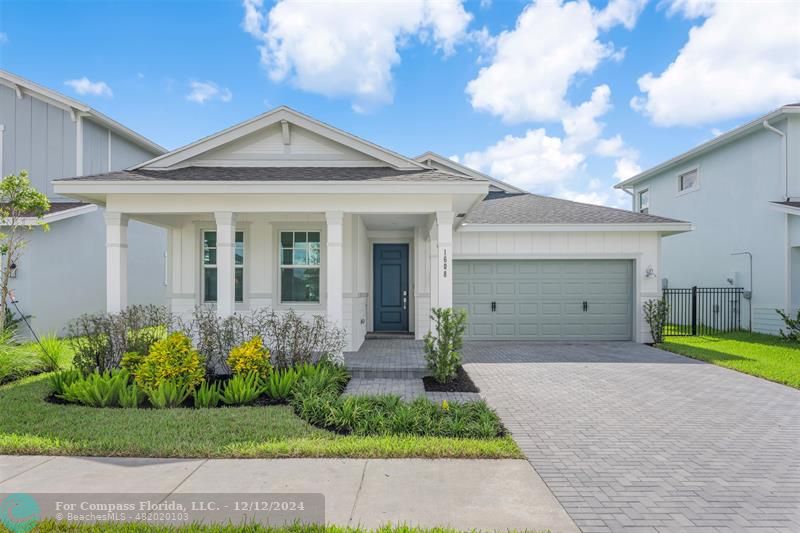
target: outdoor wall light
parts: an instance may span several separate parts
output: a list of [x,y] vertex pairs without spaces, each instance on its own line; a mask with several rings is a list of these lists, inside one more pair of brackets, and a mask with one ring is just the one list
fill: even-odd
[[651,264],[647,266],[645,273],[645,277],[649,279],[655,278],[656,274],[654,269]]

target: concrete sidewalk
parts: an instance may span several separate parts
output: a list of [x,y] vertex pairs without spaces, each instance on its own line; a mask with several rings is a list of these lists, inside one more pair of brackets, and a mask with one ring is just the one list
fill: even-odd
[[0,456],[0,494],[17,492],[36,493],[313,493],[324,493],[327,524],[358,525],[371,528],[388,523],[405,523],[427,527],[446,526],[462,529],[505,530],[512,529],[549,530],[554,533],[571,533],[579,530],[528,462],[523,460],[319,459],[232,459],[204,460],[19,456]]

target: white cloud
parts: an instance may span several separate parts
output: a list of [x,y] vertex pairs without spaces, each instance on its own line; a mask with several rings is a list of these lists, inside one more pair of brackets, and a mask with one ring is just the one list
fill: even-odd
[[[572,200],[620,207],[629,205],[628,199],[617,194],[611,189],[611,185],[594,178],[587,177],[587,161],[591,154],[605,158],[616,158],[614,176],[618,181],[640,172],[637,162],[638,152],[626,144],[620,135],[608,138],[600,138],[604,126],[598,119],[611,108],[610,101],[611,92],[608,86],[602,85],[595,88],[590,99],[578,106],[567,110],[562,119],[564,137],[549,135],[544,128],[530,129],[522,136],[508,135],[493,145],[483,150],[470,152],[463,156],[463,163],[497,178],[524,189],[541,194],[549,194]],[[580,188],[581,181],[587,184]]]
[[0,32],[0,45],[5,44],[9,42],[9,39],[7,33],[3,32]]
[[548,135],[543,128],[529,130],[521,137],[507,135],[498,142],[482,151],[469,152],[463,156],[463,163],[468,166],[483,171],[489,175],[524,189],[545,193],[549,193],[557,189],[557,185],[573,175],[585,160],[585,155],[569,148],[561,138]]
[[603,126],[597,119],[608,112],[611,107],[610,99],[611,91],[607,85],[602,85],[594,88],[590,99],[576,107],[565,110],[562,119],[562,123],[567,140],[574,145],[579,146],[596,139],[601,133]]
[[568,88],[577,76],[591,73],[605,59],[620,60],[625,51],[615,49],[613,45],[599,41],[599,32],[620,24],[632,28],[645,0],[612,0],[603,11],[597,11],[585,0],[563,3],[559,1],[537,0],[527,6],[517,19],[515,28],[501,33],[495,38],[495,52],[490,64],[480,70],[478,76],[469,83],[466,89],[473,107],[501,117],[507,122],[540,121],[558,121],[570,105],[565,99]]
[[662,74],[647,73],[637,81],[643,94],[631,100],[632,107],[650,117],[655,124],[665,126],[703,124],[762,112],[800,99],[800,3],[791,1],[755,2],[713,2],[693,0],[680,0],[671,4],[670,13],[679,13],[688,18],[709,17],[689,31],[689,40]]
[[605,8],[597,14],[596,19],[598,27],[602,30],[606,30],[618,24],[622,24],[628,31],[634,27],[639,16],[647,3],[647,0],[610,0]]
[[87,95],[111,97],[113,96],[113,92],[107,83],[103,81],[92,82],[85,76],[79,79],[74,79],[65,81],[65,85],[70,86],[78,95]]
[[462,6],[461,0],[425,0],[353,2],[304,2],[300,0],[280,0],[264,15],[263,0],[244,0],[245,16],[242,24],[244,29],[260,41],[261,61],[274,81],[290,80],[300,89],[333,97],[344,96],[353,98],[355,108],[363,109],[392,100],[392,68],[401,61],[399,50],[407,40],[414,37],[432,44],[445,55],[452,53],[455,46],[467,36],[467,27],[472,17]]
[[642,169],[636,161],[635,159],[625,156],[618,159],[615,163],[615,169],[614,176],[620,181],[630,178],[640,173]]
[[192,81],[189,83],[190,91],[186,96],[186,99],[192,102],[203,104],[208,101],[217,100],[223,102],[230,102],[232,98],[232,92],[227,88],[222,88],[212,81]]

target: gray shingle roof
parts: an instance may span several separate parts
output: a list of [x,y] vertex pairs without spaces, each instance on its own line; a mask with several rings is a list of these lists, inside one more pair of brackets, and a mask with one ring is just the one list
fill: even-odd
[[186,167],[169,170],[158,170],[138,169],[134,171],[119,171],[93,175],[63,178],[64,181],[281,181],[424,181],[447,182],[485,182],[485,180],[432,169],[408,170],[398,170],[386,167]]
[[531,194],[490,193],[482,202],[465,215],[464,223],[469,224],[618,224],[683,223],[681,221],[623,210]]

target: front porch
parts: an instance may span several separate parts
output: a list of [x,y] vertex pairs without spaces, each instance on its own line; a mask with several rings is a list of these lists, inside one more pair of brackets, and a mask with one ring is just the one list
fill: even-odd
[[[132,219],[164,227],[168,233],[167,278],[169,308],[178,316],[187,316],[197,305],[213,305],[222,317],[266,307],[281,311],[293,310],[303,316],[322,315],[347,331],[347,351],[357,354],[369,332],[410,333],[414,349],[395,350],[393,368],[404,369],[416,376],[420,371],[421,344],[416,344],[428,330],[431,307],[452,305],[452,283],[448,263],[452,248],[454,215],[451,209],[424,208],[425,200],[404,203],[402,196],[393,202],[393,212],[379,212],[386,198],[359,201],[361,212],[340,210],[306,211],[299,205],[292,211],[268,211],[271,206],[291,204],[292,199],[264,195],[258,203],[259,210],[174,212],[176,207],[154,210],[152,203],[126,202],[110,206],[105,216],[107,231],[107,311],[115,314],[127,306],[127,279],[129,261],[127,243],[127,222]],[[353,200],[347,197],[338,206],[352,209]],[[337,205],[332,194],[325,202],[330,208]],[[373,351],[382,343],[376,340]],[[413,364],[406,358],[416,356]]]

